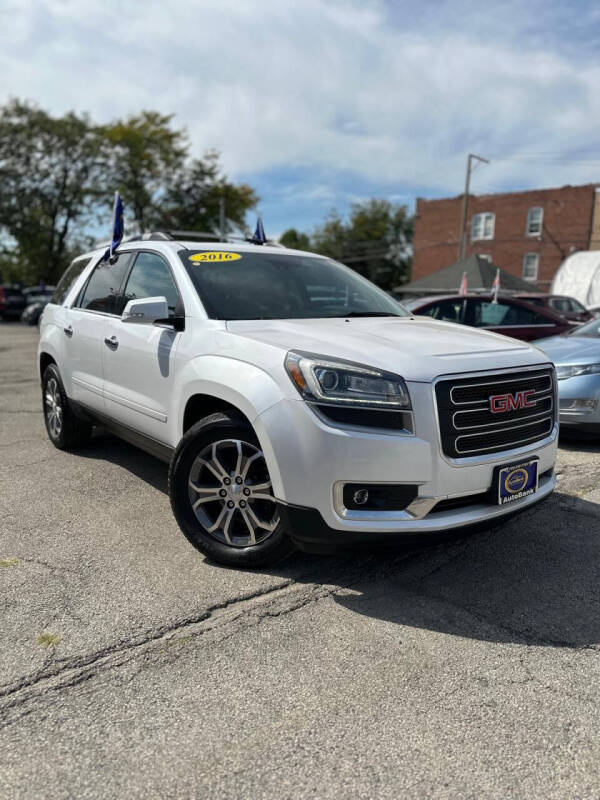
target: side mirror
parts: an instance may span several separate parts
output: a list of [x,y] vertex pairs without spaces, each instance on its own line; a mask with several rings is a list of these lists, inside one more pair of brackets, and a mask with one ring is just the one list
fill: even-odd
[[144,324],[152,324],[158,320],[164,320],[168,318],[169,312],[167,301],[165,297],[150,297],[130,300],[125,307],[121,317],[121,322]]

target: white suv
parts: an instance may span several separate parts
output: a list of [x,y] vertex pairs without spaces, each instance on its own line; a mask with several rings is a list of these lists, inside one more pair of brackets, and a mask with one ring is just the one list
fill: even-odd
[[97,423],[170,463],[169,490],[173,512],[183,532],[198,549],[218,562],[247,566],[268,564],[294,550],[321,551],[362,542],[380,544],[415,535],[492,521],[541,500],[553,491],[558,428],[554,368],[539,349],[518,341],[468,327],[412,316],[382,291],[346,267],[319,255],[267,246],[166,240],[158,236],[124,243],[110,263],[99,250],[74,260],[42,316],[39,360],[46,425],[51,441],[62,450],[83,445]]

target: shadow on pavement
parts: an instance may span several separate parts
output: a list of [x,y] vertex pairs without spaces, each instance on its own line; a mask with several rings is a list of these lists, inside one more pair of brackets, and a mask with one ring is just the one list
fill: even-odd
[[168,465],[151,455],[115,436],[102,430],[96,430],[88,447],[78,449],[75,456],[97,460],[103,460],[118,465],[146,482],[166,495],[168,490]]
[[[600,645],[600,505],[557,492],[545,502],[507,521],[480,533],[458,532],[424,546],[398,544],[390,548],[362,550],[336,556],[312,556],[299,553],[277,567],[258,571],[304,583],[333,584],[354,592],[333,595],[335,602],[355,613],[403,626],[498,643],[520,643],[571,648]],[[167,465],[111,435],[98,432],[89,447],[77,454],[118,464],[162,492],[167,493]],[[227,569],[215,564],[214,569]]]
[[497,643],[526,643],[531,645],[582,648],[600,644],[600,505],[557,492],[544,503],[489,532],[474,536],[445,548],[445,553],[421,552],[418,559],[409,559],[398,565],[394,575],[380,584],[372,583],[357,587],[362,594],[335,597],[336,602],[354,612],[405,626]]

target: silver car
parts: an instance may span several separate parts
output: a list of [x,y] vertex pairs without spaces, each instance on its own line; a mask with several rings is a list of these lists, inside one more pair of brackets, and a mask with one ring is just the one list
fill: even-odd
[[600,319],[594,319],[569,333],[541,340],[537,344],[550,358],[556,366],[559,391],[559,415],[561,427],[569,427],[600,435]]

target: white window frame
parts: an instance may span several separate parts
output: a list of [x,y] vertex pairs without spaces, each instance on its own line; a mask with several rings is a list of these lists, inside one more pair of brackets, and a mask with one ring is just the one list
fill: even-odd
[[492,258],[490,254],[480,254],[482,253],[478,254],[479,257],[485,260],[489,263],[492,263]]
[[471,221],[471,241],[488,240],[493,240],[495,229],[495,213],[491,212],[483,212],[473,215]]
[[[522,276],[524,280],[531,282],[535,282],[538,280],[539,268],[539,253],[535,252],[528,252],[523,255],[522,272]],[[534,266],[534,275],[530,276],[526,274],[526,267],[530,266]],[[529,263],[529,259],[533,257],[532,263]]]
[[[526,224],[526,236],[538,237],[542,235],[544,210],[543,207],[536,206],[528,208]],[[531,230],[532,222],[533,222],[532,218],[535,212],[539,212],[539,223],[536,222],[532,224],[539,224],[539,230]]]

